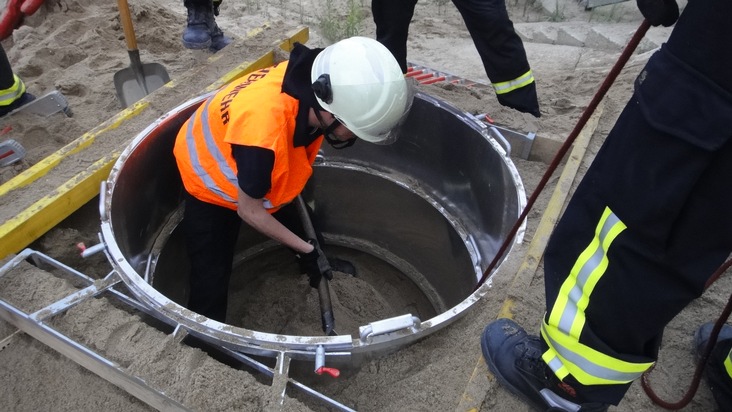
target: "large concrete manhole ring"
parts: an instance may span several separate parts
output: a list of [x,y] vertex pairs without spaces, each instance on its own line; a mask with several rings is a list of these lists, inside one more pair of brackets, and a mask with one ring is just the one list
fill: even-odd
[[347,150],[333,150],[325,146],[302,198],[314,209],[314,220],[326,238],[326,254],[351,261],[358,268],[356,277],[337,272],[331,286],[337,336],[322,336],[316,290],[309,287],[289,251],[243,225],[231,283],[227,323],[217,322],[185,309],[188,269],[178,224],[181,216],[182,188],[171,149],[178,129],[206,96],[190,100],[159,119],[138,135],[117,161],[103,189],[100,206],[102,237],[111,263],[135,297],[152,310],[195,335],[222,346],[247,353],[273,357],[285,351],[294,358],[311,359],[319,348],[334,357],[360,359],[390,352],[451,324],[490,290],[489,282],[476,289],[477,283],[526,204],[524,191],[517,171],[499,141],[501,133],[444,102],[419,93],[397,143],[383,147],[362,142]]

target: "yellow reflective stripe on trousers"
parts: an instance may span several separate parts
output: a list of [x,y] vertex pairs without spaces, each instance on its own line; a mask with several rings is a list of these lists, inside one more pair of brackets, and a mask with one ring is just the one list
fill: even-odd
[[525,86],[535,81],[531,69],[522,75],[512,80],[492,84],[495,90],[496,94],[505,94],[517,89]]
[[605,208],[602,216],[595,230],[595,235],[586,249],[582,252],[560,290],[547,323],[542,326],[541,333],[550,348],[543,355],[544,360],[561,380],[570,374],[582,384],[587,385],[627,383],[639,377],[653,363],[631,363],[616,359],[595,350],[579,342],[579,337],[586,322],[585,313],[594,287],[606,271],[608,264],[607,252],[614,239],[627,227],[609,208]]
[[25,93],[26,89],[24,82],[16,75],[14,73],[14,84],[10,88],[6,89],[0,90],[0,106],[7,106],[11,104],[21,96]]
[[584,385],[621,384],[630,382],[640,377],[654,363],[630,363],[609,356],[580,343],[575,337],[565,334],[557,329],[543,322],[541,333],[550,348],[541,356],[545,362],[554,372],[559,379],[563,379],[570,374],[579,382]]
[[730,351],[725,359],[723,363],[727,374],[728,374],[731,379],[732,377],[732,350],[730,350]]

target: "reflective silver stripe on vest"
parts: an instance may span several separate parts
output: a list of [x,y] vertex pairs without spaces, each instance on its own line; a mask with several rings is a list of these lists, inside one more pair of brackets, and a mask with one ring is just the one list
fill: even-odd
[[[193,132],[193,126],[195,122],[195,117],[188,122],[186,134],[186,139],[192,166],[197,176],[201,178],[208,190],[209,190],[226,201],[236,203],[237,201],[230,196],[221,188],[216,183],[206,171],[200,162],[195,143],[195,138]],[[226,160],[216,144],[209,127],[207,112],[211,99],[207,100],[203,111],[198,117],[201,121],[204,138],[204,142],[209,152],[215,159],[225,177],[236,186],[237,182],[236,174],[229,166]]]

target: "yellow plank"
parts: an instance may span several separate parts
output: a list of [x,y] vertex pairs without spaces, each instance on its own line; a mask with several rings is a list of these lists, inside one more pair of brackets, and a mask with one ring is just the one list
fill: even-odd
[[[103,134],[107,131],[113,129],[142,112],[151,104],[146,98],[137,102],[67,145],[27,169],[0,186],[0,197],[15,189],[23,187],[42,177],[66,158],[90,146],[95,141],[96,137]],[[274,61],[274,52],[268,52],[256,61],[243,63],[209,87],[206,91],[213,90],[250,71],[257,70],[272,65]],[[309,32],[307,26],[288,33],[288,38],[276,45],[283,50],[290,51],[296,42],[304,43],[308,40]],[[247,38],[252,38],[263,32],[271,26],[268,22],[259,27],[251,30],[247,33]],[[170,89],[178,86],[178,79],[173,79],[163,86]],[[224,54],[215,54],[208,61],[214,61]]]
[[[513,279],[508,289],[508,293],[496,318],[513,318],[516,294],[528,289],[542,258],[550,235],[561,213],[589,144],[591,137],[594,133],[604,108],[604,99],[585,126],[573,144],[573,148],[553,193],[542,216],[522,264]],[[488,389],[494,385],[496,381],[490,373],[481,354],[478,360],[455,410],[456,412],[479,411]],[[476,344],[480,338],[476,337]]]
[[115,154],[106,157],[96,162],[85,170],[66,182],[51,193],[37,201],[22,212],[0,226],[0,256],[4,257],[11,253],[17,253],[56,225],[81,206],[86,203],[99,193],[101,182],[107,178],[114,163],[119,154]]
[[[245,62],[235,68],[205,89],[204,92],[212,91],[244,75],[253,71],[268,67],[274,64],[275,60],[275,53],[272,51],[265,54],[258,59],[252,62]],[[304,44],[308,39],[309,33],[307,26],[288,33],[288,38],[277,45],[276,46],[285,51],[291,51],[297,41]],[[249,32],[250,37],[256,36],[262,29],[255,29]]]
[[[99,160],[85,170],[33,204],[17,215],[0,226],[0,260],[11,253],[17,253],[48,231],[98,194],[101,182],[107,178],[121,151]],[[149,103],[142,103],[137,106],[133,105],[93,131],[86,134],[48,158],[44,165],[40,165],[24,178],[11,180],[14,185],[5,191],[9,191],[21,184],[26,185],[51,170],[64,158],[92,144],[95,138],[104,132],[115,128],[144,110]],[[265,67],[273,62],[274,52],[268,52],[257,60],[243,63],[206,88],[212,90],[231,80],[258,69]],[[308,29],[303,28],[290,33],[290,37],[275,45],[289,51],[296,41],[303,43],[307,41]]]
[[55,167],[64,159],[88,147],[95,141],[96,137],[108,131],[116,128],[124,122],[137,115],[150,105],[145,101],[139,101],[98,126],[27,169],[0,186],[0,197],[11,191],[29,184],[43,176]]

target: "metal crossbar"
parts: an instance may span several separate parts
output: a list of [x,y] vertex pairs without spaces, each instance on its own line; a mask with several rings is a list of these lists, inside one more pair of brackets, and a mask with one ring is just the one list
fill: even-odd
[[[121,280],[117,273],[112,271],[104,279],[96,281],[88,276],[44,254],[31,249],[25,249],[0,268],[0,279],[28,259],[38,267],[42,265],[50,266],[81,281],[84,287],[33,313],[27,313],[0,298],[0,318],[15,326],[19,330],[0,341],[0,349],[10,344],[21,331],[50,347],[83,367],[124,390],[157,410],[174,411],[188,411],[189,409],[128,371],[120,365],[83,345],[46,324],[49,319],[88,299],[104,293],[108,293],[123,303],[156,319],[174,328],[173,335],[185,336],[188,331],[181,331],[179,325],[172,325],[171,321],[159,315],[141,303],[114,288]],[[296,389],[337,410],[350,412],[354,410],[293,379],[288,376],[290,355],[284,351],[278,354],[275,368],[271,368],[242,353],[212,344],[214,348],[258,372],[272,379],[272,392],[282,407],[284,403],[286,390],[288,386]]]

